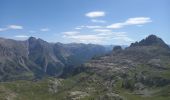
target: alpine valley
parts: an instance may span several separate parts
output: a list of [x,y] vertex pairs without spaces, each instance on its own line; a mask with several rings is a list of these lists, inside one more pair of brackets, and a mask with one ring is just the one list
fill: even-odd
[[168,45],[160,38],[154,35],[150,35],[142,40],[138,42],[133,43],[128,47],[124,48],[121,46],[114,46],[111,51],[110,46],[106,46],[91,44],[81,44],[73,43],[69,44],[55,43],[49,43],[41,39],[37,39],[32,37],[25,41],[19,41],[8,39],[0,38],[0,100],[170,100],[170,49]]

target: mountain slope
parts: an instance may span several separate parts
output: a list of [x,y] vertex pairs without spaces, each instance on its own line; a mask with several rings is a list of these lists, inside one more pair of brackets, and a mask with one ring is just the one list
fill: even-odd
[[[102,84],[106,89],[107,93],[115,93],[115,91],[117,95],[122,96],[131,100],[133,100],[125,96],[129,95],[128,94],[132,97],[138,96],[139,98],[144,97],[154,97],[159,91],[155,89],[159,88],[166,87],[170,85],[170,49],[161,39],[156,36],[152,35],[150,35],[150,36],[143,40],[130,46],[123,50],[119,47],[114,48],[112,53],[105,56],[94,59],[89,62],[85,64],[85,69],[87,73],[92,73],[92,75],[98,75],[94,77],[93,77],[95,81],[100,81]],[[166,96],[165,97],[169,98],[168,93],[170,92],[165,92]],[[100,79],[95,79],[100,75]],[[111,96],[107,98],[112,98]],[[125,91],[129,91],[130,92],[125,92]],[[141,95],[141,97],[139,96],[137,95]],[[162,97],[165,95],[161,95]]]
[[[93,59],[81,66],[76,68],[70,76],[64,79],[61,79],[49,77],[38,81],[19,81],[0,83],[0,98],[5,99],[12,98],[12,100],[72,100],[169,100],[170,98],[170,49],[165,46],[167,45],[163,42],[144,44],[147,42],[142,40],[142,42],[137,42],[141,45],[133,45],[133,44],[129,47],[123,49],[119,46],[114,47],[112,52],[103,56],[97,57],[93,57]],[[143,40],[150,41],[152,35]],[[157,37],[152,41],[157,41],[158,37],[154,36]]]
[[[106,55],[101,57],[96,57],[74,71],[74,76],[69,78],[65,80],[63,85],[64,91],[60,93],[66,95],[66,97],[77,98],[82,98],[79,100],[137,100],[144,100],[142,99],[149,100],[153,99],[156,100],[169,100],[170,98],[169,92],[170,86],[170,49],[161,39],[156,36],[150,35],[145,39],[137,43],[137,45],[131,44],[131,46],[123,49],[119,46],[114,47],[112,53]],[[152,43],[148,43],[148,41],[152,41]],[[68,95],[74,93],[76,95]]]
[[[170,62],[169,64],[170,58],[170,48],[162,41],[146,44],[144,43],[149,41],[148,40],[148,39],[152,41],[157,41],[158,38],[155,38],[155,40],[152,40],[153,35],[152,35],[141,41],[136,45],[132,44],[132,45],[124,50],[120,49],[114,49],[112,53],[110,55],[101,57],[97,59],[92,60],[88,63],[86,63],[86,66],[94,70],[94,72],[100,75],[114,74],[119,73],[116,75],[123,75],[125,78],[125,75],[128,79],[129,74],[134,74],[133,77],[136,78],[135,82],[140,82],[145,85],[162,85],[166,85],[170,83],[170,78],[166,77],[163,76],[164,73],[169,72],[170,68]],[[147,81],[148,82],[150,83],[147,84]],[[163,81],[162,82],[162,83],[159,82]],[[106,73],[108,74],[103,74]]]
[[31,64],[27,64],[28,60],[28,55],[27,44],[26,46],[25,42],[16,41],[7,39],[0,39],[0,56],[1,54],[0,59],[1,59],[0,62],[1,66],[0,64],[1,71],[0,69],[1,76],[0,79],[1,80],[8,78],[9,79],[14,78],[15,80],[15,76],[17,77],[20,73],[22,76],[29,75],[27,76],[32,76],[33,73],[30,71],[29,66],[31,66]]
[[24,79],[29,79],[42,77],[45,75],[55,76],[59,76],[63,74],[65,70],[66,66],[72,68],[87,61],[96,55],[101,55],[106,53],[107,52],[103,46],[91,44],[65,44],[57,43],[55,44],[46,42],[41,39],[37,39],[31,36],[28,40],[24,41],[18,41],[9,39],[5,39],[1,38],[0,41],[0,80],[3,81],[7,80]]

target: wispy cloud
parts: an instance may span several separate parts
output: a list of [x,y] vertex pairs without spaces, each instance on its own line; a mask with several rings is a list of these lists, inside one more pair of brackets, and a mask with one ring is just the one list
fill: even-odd
[[133,18],[130,18],[123,22],[119,23],[115,23],[108,26],[106,27],[108,28],[117,29],[125,27],[123,26],[136,25],[141,25],[152,22],[151,18],[147,17],[137,17]]
[[92,31],[104,33],[103,32],[105,33],[106,32],[111,32],[111,30],[107,29],[96,29]]
[[95,43],[99,44],[104,43],[110,40],[115,40],[119,43],[125,44],[126,43],[132,42],[133,40],[127,36],[125,32],[111,32],[110,30],[106,30],[102,29],[104,30],[100,29],[102,30],[93,30],[99,32],[96,34],[93,33],[89,34],[83,34],[79,32],[63,32],[64,35],[63,36],[64,38],[71,39],[72,42],[76,42],[87,43]]
[[80,32],[74,31],[70,31],[68,32],[63,32],[64,35],[75,35],[79,33]]
[[[126,44],[126,45],[132,42],[134,42],[135,41],[131,38],[129,36],[126,32],[113,32],[113,29],[117,29],[122,28],[126,26],[134,25],[139,26],[143,26],[145,24],[152,22],[151,18],[147,17],[136,17],[132,18],[129,18],[126,20],[122,22],[115,23],[110,25],[84,25],[75,27],[76,31],[64,32],[62,33],[64,34],[63,37],[68,39],[72,42],[92,43],[103,44],[110,42],[115,42],[112,44]],[[99,23],[105,23],[105,21],[104,20],[92,19],[91,20],[92,22]],[[87,33],[83,33],[85,32],[89,32]],[[83,32],[83,30],[84,30],[86,31]],[[89,16],[91,14],[90,12]],[[80,29],[80,33],[79,31]],[[92,15],[91,16],[92,18]]]
[[78,30],[83,29],[81,27],[77,27],[74,29]]
[[105,38],[103,37],[102,37],[95,35],[90,34],[88,35],[76,34],[78,35],[63,36],[70,39],[73,39],[71,40],[75,42],[88,43],[101,43],[102,41],[101,40]]
[[128,25],[140,25],[145,24],[151,22],[152,22],[151,18],[147,17],[138,17],[134,18],[129,18],[125,23]]
[[13,30],[19,30],[23,29],[23,26],[17,25],[8,25],[8,26],[4,28],[0,28],[1,33],[2,31]]
[[40,30],[40,31],[45,32],[50,31],[50,29],[48,28],[43,28],[41,29]]
[[105,16],[105,12],[103,11],[92,11],[94,12],[89,12],[85,14],[87,17],[92,18],[102,17]]
[[25,35],[17,35],[13,37],[16,39],[21,40],[25,40],[29,38],[29,36]]
[[115,37],[112,38],[115,40],[116,40],[117,44],[124,44],[134,42],[134,40],[128,37],[128,34],[127,36],[126,32],[121,32],[123,33],[115,33]]
[[85,26],[86,28],[93,29],[98,28],[102,28],[102,26]]
[[113,24],[112,24],[108,26],[105,27],[107,28],[118,29],[124,27],[125,26],[124,23],[115,23]]
[[98,23],[107,23],[105,22],[107,21],[103,20],[91,19],[91,22]]
[[10,25],[6,28],[11,29],[17,29],[15,30],[20,29],[18,30],[23,29],[23,26],[17,25],[16,25]]
[[91,25],[81,25],[83,26],[78,26],[74,29],[81,29],[85,28],[92,29],[103,28],[103,26]]

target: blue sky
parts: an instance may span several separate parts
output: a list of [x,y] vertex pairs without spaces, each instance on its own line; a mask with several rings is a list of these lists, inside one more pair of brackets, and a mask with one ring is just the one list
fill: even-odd
[[49,42],[60,42],[64,43],[77,42],[87,43],[104,44],[130,44],[131,42],[138,41],[144,38],[150,34],[155,34],[164,39],[166,43],[170,44],[170,8],[170,0],[0,0],[0,37],[10,38],[20,40],[24,40],[31,36],[44,39]]

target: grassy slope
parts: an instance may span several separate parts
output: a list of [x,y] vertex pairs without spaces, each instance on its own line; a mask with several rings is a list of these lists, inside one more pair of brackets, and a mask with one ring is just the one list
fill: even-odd
[[[108,91],[104,85],[101,83],[105,80],[103,78],[99,77],[96,75],[95,74],[91,75],[85,73],[81,73],[81,74],[75,76],[61,81],[62,85],[60,87],[59,85],[58,91],[57,93],[53,93],[49,92],[49,87],[51,83],[51,80],[55,80],[55,78],[50,78],[35,82],[27,81],[20,81],[10,82],[0,83],[0,100],[6,100],[6,98],[11,98],[8,100],[69,100],[69,99],[74,97],[75,96],[70,96],[70,92],[75,91],[82,91],[88,93],[89,95],[82,98],[81,100],[92,100],[97,98],[102,95],[104,95],[109,92]],[[114,91],[114,93],[118,93],[119,95],[127,100],[170,100],[170,86],[166,86],[162,88],[158,88],[154,87],[150,88],[150,91],[157,91],[151,94],[153,95],[147,96],[143,96],[135,94],[131,91],[127,89],[124,89],[121,87],[122,81],[120,80],[116,82],[116,85],[117,86],[113,87],[112,91]]]

